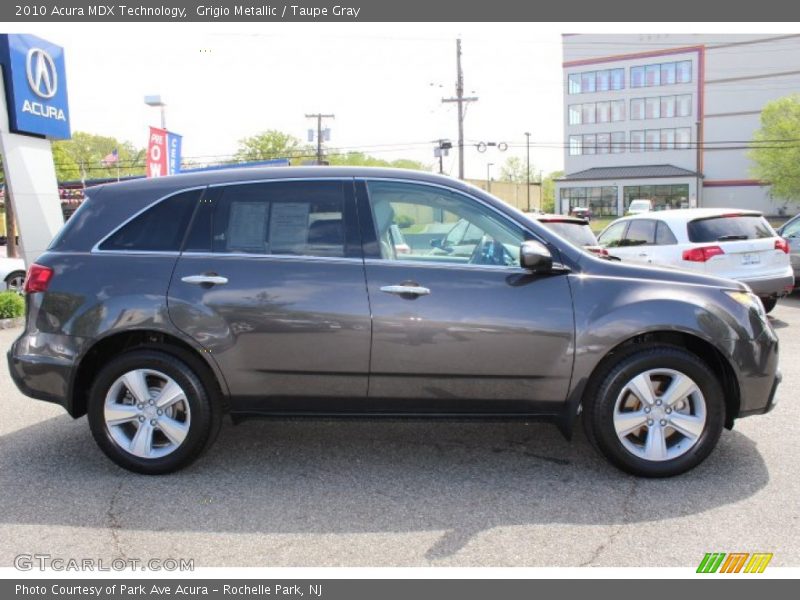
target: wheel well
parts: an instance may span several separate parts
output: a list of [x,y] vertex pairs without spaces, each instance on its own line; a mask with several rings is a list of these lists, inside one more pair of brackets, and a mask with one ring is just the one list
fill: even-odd
[[210,394],[223,404],[223,410],[227,410],[226,397],[212,368],[196,349],[178,338],[162,332],[148,331],[132,331],[112,335],[99,341],[85,354],[78,367],[71,388],[72,392],[69,413],[76,418],[86,414],[89,394],[94,376],[106,363],[124,353],[134,349],[149,348],[170,354],[186,362],[200,377]]
[[662,344],[675,346],[688,351],[697,356],[698,360],[704,363],[714,372],[723,388],[726,411],[725,426],[730,429],[740,408],[740,395],[738,382],[734,371],[729,362],[715,346],[699,337],[684,332],[668,331],[659,331],[643,334],[622,342],[606,355],[595,368],[583,392],[583,402],[587,399],[588,395],[598,388],[610,367],[622,353],[628,351],[637,346]]
[[17,269],[19,270],[17,270],[11,271],[11,272],[7,274],[4,280],[5,282],[13,276],[18,274],[22,274],[24,276],[26,275],[26,271]]

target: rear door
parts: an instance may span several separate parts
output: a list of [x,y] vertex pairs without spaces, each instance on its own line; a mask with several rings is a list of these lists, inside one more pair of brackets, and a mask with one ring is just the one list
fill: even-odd
[[[473,198],[446,188],[418,183],[374,180],[358,186],[368,290],[373,317],[373,334],[369,394],[373,409],[395,412],[486,412],[491,413],[559,411],[568,391],[573,358],[574,320],[568,277],[565,273],[534,274],[519,267],[519,246],[527,234],[511,220]],[[470,224],[464,231],[480,232],[469,248],[463,243],[458,257],[433,253],[426,234],[427,230],[441,231],[443,223],[457,223],[462,219]],[[412,252],[400,256],[393,252],[389,233],[393,224],[405,224],[404,237]]]
[[789,260],[787,254],[776,247],[777,235],[765,218],[758,213],[732,213],[722,215],[692,220],[687,225],[688,240],[695,246],[700,245],[718,248],[722,250],[704,262],[705,272],[722,277],[738,279],[747,279],[779,275],[786,270]]
[[346,399],[355,406],[366,397],[370,341],[370,318],[351,179],[337,180],[293,180],[211,187],[196,213],[183,251],[175,267],[168,294],[169,316],[177,327],[200,343],[219,364],[232,394],[244,408],[293,411],[309,409],[324,410],[329,406],[312,399]]

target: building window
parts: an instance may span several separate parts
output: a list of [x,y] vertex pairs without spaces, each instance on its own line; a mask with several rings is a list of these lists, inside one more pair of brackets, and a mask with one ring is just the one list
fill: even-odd
[[644,131],[639,130],[637,131],[630,131],[630,152],[643,152],[645,149],[645,136]]
[[676,131],[676,149],[689,149],[691,142],[691,128],[677,128]]
[[560,193],[562,210],[566,212],[571,210],[576,207],[580,207],[589,208],[593,216],[617,216],[618,212],[617,201],[618,191],[618,187],[614,186],[596,186],[594,187],[583,187],[561,188]]
[[676,83],[676,63],[666,63],[661,65],[661,76],[660,74],[661,85],[671,85]]
[[569,105],[568,110],[568,121],[570,125],[576,125],[581,124],[581,105]]
[[689,184],[681,184],[679,185],[656,185],[634,186],[624,186],[623,191],[624,205],[626,212],[632,200],[641,199],[648,199],[652,201],[655,210],[675,209],[682,208],[688,208],[689,188]]
[[656,119],[660,118],[660,102],[658,97],[654,97],[650,98],[645,98],[645,119]]
[[676,78],[678,83],[690,83],[692,80],[692,61],[681,61],[676,64],[676,69],[677,73]]
[[596,76],[596,72],[581,73],[581,93],[590,93],[595,91]]
[[596,80],[596,91],[608,91],[610,88],[610,72],[607,70],[597,71]]
[[692,96],[689,94],[685,95],[681,95],[676,97],[676,114],[680,117],[691,116],[692,112]]
[[582,152],[582,140],[581,136],[576,136],[574,135],[569,137],[569,154],[573,156],[580,155]]
[[662,129],[661,132],[661,149],[666,150],[670,150],[675,148],[675,129]]
[[587,134],[583,135],[582,142],[582,154],[587,155],[595,154],[596,140],[596,134]]
[[610,102],[597,102],[596,107],[597,123],[603,123],[610,122]]
[[631,103],[630,116],[631,120],[643,120],[645,115],[644,102],[644,98],[637,98],[631,99]]
[[581,120],[583,124],[592,124],[596,122],[596,105],[593,103],[586,103],[581,105]]
[[660,118],[671,118],[676,116],[676,96],[665,96],[660,98]]
[[624,68],[619,68],[610,70],[610,84],[611,90],[620,90],[624,89]]
[[647,65],[645,68],[645,86],[652,87],[661,85],[660,80],[660,65]]
[[637,67],[631,67],[630,72],[630,77],[631,87],[634,88],[644,87],[645,83],[645,69],[642,65]]
[[655,151],[660,150],[660,130],[646,130],[645,135],[645,151]]
[[611,102],[611,121],[614,122],[625,121],[625,100],[616,100]]
[[611,134],[607,133],[598,133],[596,136],[596,146],[598,154],[610,154],[610,142]]
[[580,74],[570,74],[568,77],[568,94],[577,94],[581,93],[581,83]]
[[625,132],[611,132],[611,153],[624,153],[625,149]]

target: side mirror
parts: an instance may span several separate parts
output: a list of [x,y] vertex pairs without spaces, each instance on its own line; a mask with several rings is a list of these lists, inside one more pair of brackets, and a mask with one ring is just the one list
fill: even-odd
[[524,268],[536,272],[549,272],[552,268],[553,262],[551,253],[547,247],[540,242],[533,240],[529,240],[522,243],[520,249],[520,265]]

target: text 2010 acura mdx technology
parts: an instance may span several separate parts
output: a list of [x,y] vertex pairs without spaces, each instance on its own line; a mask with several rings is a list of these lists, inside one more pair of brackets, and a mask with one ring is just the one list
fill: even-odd
[[[732,427],[736,418],[770,411],[778,382],[778,341],[758,299],[741,283],[694,273],[627,265],[596,258],[477,188],[444,177],[408,171],[311,167],[227,170],[127,182],[92,188],[86,201],[27,274],[27,326],[9,352],[10,370],[17,385],[29,396],[62,404],[73,418],[86,414],[97,444],[119,466],[145,473],[165,473],[187,465],[214,441],[224,412],[236,418],[255,415],[374,416],[547,417],[569,435],[580,412],[589,438],[610,461],[628,472],[646,476],[672,476],[694,467],[711,453],[724,426]],[[442,238],[461,219],[480,233],[470,238],[471,252],[448,253]],[[397,253],[396,230],[402,229],[404,252]]]

